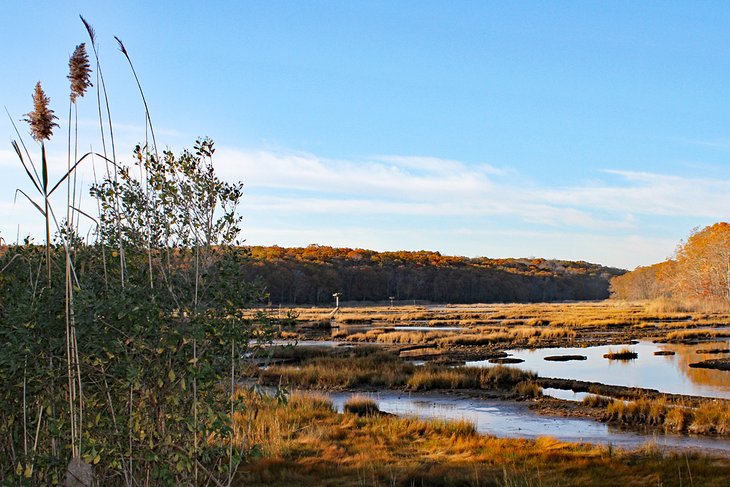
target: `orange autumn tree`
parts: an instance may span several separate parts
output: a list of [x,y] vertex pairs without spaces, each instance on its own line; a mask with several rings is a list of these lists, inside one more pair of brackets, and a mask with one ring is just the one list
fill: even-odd
[[720,222],[700,230],[696,228],[684,243],[680,244],[676,254],[676,273],[672,288],[677,295],[693,298],[717,298],[730,301],[730,223]]
[[676,263],[673,259],[667,261],[643,267],[638,267],[633,271],[616,277],[611,280],[610,290],[613,297],[626,300],[644,300],[671,296],[671,284],[676,274]]
[[646,267],[639,267],[633,271],[611,279],[611,296],[620,299],[636,300],[663,298],[730,302],[730,223],[721,222],[701,229],[695,228],[686,240],[680,243],[673,259]]

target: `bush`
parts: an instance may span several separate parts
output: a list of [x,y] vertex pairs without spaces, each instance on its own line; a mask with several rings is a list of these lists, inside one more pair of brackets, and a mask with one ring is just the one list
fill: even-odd
[[[95,156],[108,166],[90,192],[99,210],[96,239],[88,243],[75,234],[74,220],[81,217],[76,208],[53,209],[49,196],[64,180],[49,184],[45,144],[52,130],[33,131],[41,144],[41,178],[34,176],[17,143],[13,145],[41,203],[24,194],[40,211],[48,229],[52,214],[66,214],[53,241],[48,230],[45,247],[29,243],[4,248],[0,255],[0,384],[0,477],[8,484],[26,483],[44,485],[63,482],[68,467],[93,473],[95,485],[111,485],[126,477],[128,484],[183,485],[229,481],[236,466],[247,452],[231,442],[243,427],[234,421],[234,414],[242,405],[234,392],[237,376],[259,343],[269,342],[275,332],[267,315],[244,312],[264,299],[263,286],[241,280],[238,272],[248,253],[236,245],[242,219],[237,212],[243,185],[225,183],[216,176],[212,161],[215,150],[211,139],[198,139],[192,151],[158,153],[156,144],[135,147],[131,164],[118,161],[115,153]],[[31,126],[45,115],[45,129],[53,129],[54,116],[38,83]],[[75,51],[75,67],[88,74],[90,62]],[[91,159],[86,153],[64,177],[72,177],[75,166]],[[96,54],[94,31],[86,25]],[[102,132],[109,134],[112,128],[101,123]],[[69,202],[79,199],[69,192]]]

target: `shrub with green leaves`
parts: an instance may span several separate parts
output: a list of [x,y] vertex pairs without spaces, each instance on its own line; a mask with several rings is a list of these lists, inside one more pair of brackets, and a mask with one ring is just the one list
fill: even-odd
[[[69,195],[66,221],[59,223],[45,191],[39,189],[43,202],[35,205],[47,223],[54,222],[58,231],[54,240],[48,237],[44,246],[29,242],[0,249],[0,368],[0,478],[10,483],[50,484],[63,482],[66,477],[88,473],[97,485],[230,485],[237,465],[255,445],[241,443],[246,425],[233,420],[243,407],[235,393],[241,371],[258,346],[272,339],[274,328],[266,315],[249,311],[265,298],[261,284],[241,281],[237,272],[248,254],[237,245],[241,219],[237,211],[243,185],[222,182],[213,168],[214,145],[210,139],[199,139],[193,148],[177,155],[145,145],[136,147],[131,162],[118,161],[115,154],[97,154],[104,163],[103,177],[90,189],[98,210],[96,240],[84,242],[76,233],[79,213],[91,219],[89,212],[71,206],[76,195]],[[39,183],[32,174],[32,157],[17,151],[36,189]],[[95,33],[85,22],[96,54]],[[79,163],[69,164],[68,179]],[[77,103],[78,87],[70,102]],[[112,133],[102,122],[102,132]]]

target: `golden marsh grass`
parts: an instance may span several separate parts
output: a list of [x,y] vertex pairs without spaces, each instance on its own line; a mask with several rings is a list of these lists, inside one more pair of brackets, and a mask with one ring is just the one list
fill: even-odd
[[632,452],[610,447],[565,443],[549,437],[542,437],[535,440],[499,438],[477,434],[473,424],[465,421],[424,420],[375,415],[336,414],[325,399],[294,393],[287,403],[249,394],[244,411],[256,411],[246,429],[241,428],[237,441],[258,447],[261,453],[242,465],[236,480],[240,485],[257,486],[319,485],[325,486],[390,485],[542,485],[580,486],[587,485],[678,485],[692,477],[693,485],[722,486],[730,476],[730,460],[687,454],[667,454],[651,446]]

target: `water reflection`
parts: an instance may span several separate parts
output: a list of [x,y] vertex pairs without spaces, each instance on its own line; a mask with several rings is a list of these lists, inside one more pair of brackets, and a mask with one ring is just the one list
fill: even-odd
[[571,390],[558,389],[552,388],[543,388],[542,393],[544,395],[564,400],[579,402],[588,397],[594,395],[586,392],[575,392]]
[[[580,348],[572,347],[529,350],[512,350],[508,351],[513,357],[523,359],[522,363],[509,366],[537,372],[540,376],[598,382],[613,385],[656,389],[662,392],[724,398],[730,398],[730,372],[706,369],[689,368],[689,364],[705,360],[712,356],[697,353],[697,349],[720,348],[729,348],[730,339],[717,342],[688,345],[684,344],[656,344],[649,342],[641,342],[630,345],[631,349],[638,353],[638,358],[630,361],[610,360],[602,358],[610,349],[614,351],[620,348],[615,345]],[[566,354],[585,355],[589,359],[579,362],[552,362],[543,360],[545,356]],[[486,361],[467,362],[471,366],[492,366]],[[654,355],[655,351],[663,350],[674,351],[675,355]]]
[[[412,416],[424,419],[467,420],[474,424],[478,432],[502,437],[523,438],[535,438],[543,436],[550,436],[565,441],[610,444],[627,448],[636,448],[651,442],[661,446],[683,449],[699,449],[723,455],[730,455],[730,442],[722,439],[697,437],[672,434],[643,434],[621,430],[589,419],[542,416],[531,411],[526,404],[481,399],[452,397],[435,393],[413,394],[390,392],[368,394],[379,403],[380,410],[401,416]],[[353,393],[342,392],[329,394],[338,411],[342,412],[344,403]]]

